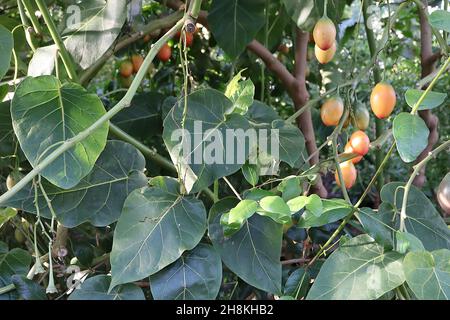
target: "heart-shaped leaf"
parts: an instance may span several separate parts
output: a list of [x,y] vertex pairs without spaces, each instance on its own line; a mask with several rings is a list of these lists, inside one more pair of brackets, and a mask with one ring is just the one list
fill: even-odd
[[378,299],[386,293],[401,285],[405,280],[402,263],[403,256],[395,252],[385,252],[382,246],[378,245],[369,235],[360,235],[348,241],[329,256],[323,265],[308,294],[307,299],[312,300],[359,300]]
[[220,257],[213,247],[204,244],[200,244],[191,251],[185,252],[182,257],[172,264],[150,277],[150,285],[153,297],[157,300],[214,300],[219,292],[222,280],[222,265]]
[[272,218],[275,222],[283,224],[291,221],[291,212],[289,207],[281,197],[277,196],[268,196],[261,199],[259,203],[260,207],[258,214]]
[[[98,96],[89,93],[78,84],[70,83],[61,84],[59,80],[52,76],[41,76],[34,78],[29,77],[23,80],[16,90],[11,106],[11,111],[14,129],[23,151],[31,164],[35,166],[63,142],[68,140],[89,127],[106,112]],[[108,123],[104,123],[102,126],[72,148],[64,153],[43,170],[41,174],[52,183],[61,188],[68,189],[78,184],[92,169],[96,161],[106,144],[108,129]]]
[[408,113],[402,112],[396,116],[393,122],[393,133],[399,154],[403,161],[408,163],[414,161],[428,145],[429,130],[422,118],[417,115],[413,115]]
[[345,217],[351,213],[352,209],[345,200],[341,199],[323,199],[322,201],[323,209],[322,213],[317,217],[312,211],[306,210],[300,218],[297,224],[298,227],[306,228],[311,227],[317,227],[325,225],[339,220]]
[[206,212],[202,202],[194,197],[182,195],[156,187],[146,187],[133,191],[126,200],[115,230],[111,259],[111,265],[112,279],[111,288],[119,284],[126,283],[144,278],[157,272],[177,260],[185,250],[193,249],[200,241],[206,229]]
[[220,254],[226,266],[246,282],[251,285],[262,290],[277,294],[281,294],[281,265],[280,261],[282,232],[282,225],[275,222],[272,219],[258,215],[254,215],[244,223],[244,226],[236,233],[230,237],[225,237],[223,233],[223,228],[220,224],[220,219],[223,214],[229,211],[237,205],[238,200],[234,198],[225,198],[213,205],[210,211],[209,218],[209,235],[213,245]]
[[257,141],[250,141],[246,143],[245,133],[250,127],[247,120],[242,116],[234,113],[226,116],[227,112],[233,109],[233,103],[221,92],[211,89],[203,89],[194,92],[187,97],[187,111],[183,128],[182,124],[184,109],[184,99],[179,100],[164,120],[163,138],[173,162],[177,168],[179,175],[183,180],[187,192],[197,192],[210,185],[217,179],[231,174],[239,170],[245,162],[250,152],[251,145],[255,145]]
[[[144,172],[145,160],[141,153],[131,145],[120,141],[109,141],[90,174],[84,178],[74,188],[65,190],[54,186],[43,180],[44,189],[50,199],[58,220],[66,227],[75,227],[85,222],[89,222],[96,226],[106,226],[116,221],[119,217],[126,198],[133,190],[147,185],[147,180]],[[10,199],[5,205],[22,209],[28,212],[36,213],[35,194],[33,186],[29,184]],[[38,202],[40,209],[40,213],[43,217],[51,218],[51,212],[39,187],[38,189]]]

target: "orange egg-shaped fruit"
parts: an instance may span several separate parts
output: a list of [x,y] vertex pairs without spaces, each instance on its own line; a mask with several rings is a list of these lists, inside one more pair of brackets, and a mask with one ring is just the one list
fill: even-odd
[[369,137],[362,131],[361,130],[354,132],[351,136],[349,142],[350,144],[353,149],[354,153],[356,153],[363,156],[367,154],[369,150],[370,145],[370,141]]
[[357,128],[361,130],[365,130],[369,127],[370,117],[369,113],[367,109],[364,105],[360,104],[358,104],[354,112],[354,123]]
[[[348,189],[349,189],[355,184],[357,176],[357,171],[354,165],[351,161],[346,161],[344,162],[339,164],[341,171],[343,179],[344,184],[347,190]],[[339,187],[341,186],[341,182],[339,178],[338,171],[336,170],[335,174],[335,178],[336,182]]]
[[325,102],[322,106],[320,111],[321,119],[324,125],[327,126],[334,126],[338,125],[341,118],[343,114],[344,109],[344,105],[342,99],[338,97],[333,97],[329,99],[325,101]]
[[336,43],[334,42],[332,46],[327,50],[323,50],[316,45],[314,50],[316,58],[320,64],[326,64],[332,60],[336,52]]
[[389,84],[384,82],[380,82],[373,88],[370,99],[371,108],[375,115],[380,119],[384,119],[388,117],[392,112],[395,106],[396,102],[396,94],[394,88]]
[[123,61],[120,65],[119,71],[121,76],[126,78],[131,76],[133,72],[133,65],[131,61],[127,60],[125,61]]
[[144,60],[144,58],[139,54],[133,54],[131,58],[131,59],[133,66],[133,72],[136,73],[138,72]]
[[[356,154],[353,149],[350,143],[351,142],[347,142],[346,147],[345,145],[344,153],[347,154]],[[363,157],[364,156],[357,156],[353,158],[349,161],[352,161],[353,164],[355,164],[361,161]]]
[[336,29],[334,24],[332,20],[326,17],[321,17],[323,18],[319,19],[315,25],[313,32],[313,36],[315,43],[319,48],[323,50],[327,50],[331,48],[336,39]]

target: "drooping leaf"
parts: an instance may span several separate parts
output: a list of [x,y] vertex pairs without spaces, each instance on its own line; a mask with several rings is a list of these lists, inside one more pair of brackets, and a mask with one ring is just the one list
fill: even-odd
[[253,100],[255,92],[255,87],[253,83],[250,79],[246,80],[242,80],[242,72],[245,70],[241,70],[229,83],[226,89],[225,94],[233,103],[233,107],[232,112],[242,114],[246,114],[249,107],[253,104]]
[[114,288],[109,293],[108,291],[111,281],[111,277],[107,275],[96,275],[98,276],[91,277],[87,279],[69,296],[68,300],[145,300],[144,294],[141,288],[133,284],[124,284]]
[[14,45],[14,41],[12,33],[6,28],[2,25],[0,23],[0,80],[4,77],[8,70],[9,69],[11,60],[12,52]]
[[246,161],[252,147],[256,142],[252,138],[246,139],[245,134],[250,127],[247,120],[243,116],[234,113],[226,116],[227,112],[233,109],[232,102],[224,95],[218,91],[211,89],[203,89],[194,92],[188,96],[186,117],[183,132],[182,122],[184,110],[184,99],[179,100],[164,120],[163,138],[173,162],[177,168],[179,176],[183,179],[186,190],[193,193],[211,185],[215,180],[238,171]]
[[450,251],[446,249],[442,249],[431,252],[419,251],[409,252],[406,256],[403,263],[406,280],[409,287],[414,293],[417,298],[423,300],[450,300]]
[[[445,100],[448,94],[436,92],[431,91],[427,93],[424,99],[420,104],[418,110],[426,110],[435,108],[441,105]],[[413,108],[424,92],[424,90],[412,89],[408,89],[405,94],[405,98],[408,105]]]
[[254,186],[258,183],[259,179],[259,170],[258,166],[254,164],[249,164],[247,163],[243,165],[242,170],[243,175],[247,182]]
[[144,188],[133,191],[126,200],[120,217],[115,230],[111,259],[111,265],[112,279],[111,288],[119,284],[135,281],[153,274],[161,270],[178,259],[184,251],[193,249],[200,241],[206,229],[206,212],[202,202],[194,197],[182,195],[156,187],[144,187]]
[[[89,222],[96,226],[106,226],[116,221],[119,217],[126,198],[133,190],[147,185],[147,180],[144,172],[145,160],[141,153],[131,145],[120,141],[109,141],[105,149],[100,156],[90,174],[81,180],[79,184],[72,188],[65,190],[54,186],[43,180],[44,189],[50,199],[58,220],[66,227],[75,227],[85,222]],[[4,204],[15,208],[19,208],[32,213],[36,213],[34,187],[30,183]],[[39,187],[38,189],[38,201],[41,216],[51,219],[51,212]]]
[[55,59],[58,51],[56,45],[49,45],[51,46],[40,47],[33,53],[33,57],[30,61],[28,68],[28,72],[27,76],[36,77],[44,75],[50,75],[53,73],[55,66]]
[[[299,178],[295,176],[291,176],[283,179],[281,183],[277,186],[277,191],[278,189],[282,193],[282,197],[284,201],[288,202],[292,199],[299,196],[301,194],[302,190],[302,189]],[[291,211],[292,212],[293,211],[290,205]],[[288,205],[289,207],[289,203],[287,203]],[[299,210],[294,211],[295,212]]]
[[360,300],[377,299],[392,290],[401,285],[405,280],[402,262],[403,256],[398,253],[390,251],[386,251],[379,245],[368,235],[360,235],[348,241],[330,255],[323,265],[308,294],[307,299],[312,300]]
[[[412,186],[409,193],[406,209],[406,214],[405,225],[406,231],[417,237],[423,244],[426,250],[450,249],[450,231],[445,222],[439,214],[429,199],[416,187]],[[384,185],[381,191],[381,199],[383,202],[379,210],[379,214],[386,215],[390,215],[390,219],[393,223],[394,229],[398,230],[399,226],[399,213],[401,209],[404,191],[404,183],[393,182]],[[396,197],[394,200],[394,194]]]
[[392,222],[392,215],[380,209],[380,211],[376,212],[370,208],[361,208],[355,215],[359,220],[365,231],[378,243],[386,248],[391,249],[394,247],[394,242]]
[[408,163],[414,161],[426,147],[428,143],[429,130],[424,121],[424,120],[417,115],[413,115],[408,113],[402,112],[396,116],[393,122],[393,133],[399,154],[403,161]]
[[264,16],[265,0],[236,0],[232,1],[224,0],[213,0],[208,16],[208,24],[214,36],[218,43],[231,58],[237,58],[244,50],[247,44],[254,39],[257,33],[264,24],[265,18]]
[[448,32],[450,32],[450,12],[443,10],[436,10],[430,14],[429,19],[430,24],[435,28],[441,30]]
[[111,121],[123,130],[135,137],[139,139],[147,139],[153,135],[161,132],[162,127],[161,114],[161,108],[163,101],[163,95],[156,92],[146,92],[134,96],[129,107],[125,109],[113,117]]
[[[255,200],[245,199],[239,202],[236,207],[232,208],[229,212],[228,217],[226,224],[231,228],[240,228],[246,220],[252,216],[256,212],[258,208],[258,204]],[[224,220],[221,220],[221,224],[222,222]]]
[[125,22],[127,10],[126,11],[127,0],[106,1],[102,0],[84,0],[76,3],[76,6],[69,6],[62,22],[63,26],[63,32],[62,33],[65,38],[64,42],[67,49],[71,54],[75,60],[83,69],[87,68],[100,58],[113,43],[119,34]]
[[211,300],[216,298],[221,286],[222,278],[222,265],[220,257],[213,247],[204,244],[200,244],[191,251],[185,252],[182,257],[172,264],[150,277],[150,285],[153,297],[157,300]]
[[227,212],[237,205],[238,200],[233,198],[226,198],[214,204],[210,211],[209,218],[209,235],[213,245],[220,254],[226,266],[246,282],[251,285],[262,290],[277,294],[281,294],[281,265],[280,261],[282,232],[282,225],[275,223],[272,219],[258,215],[253,215],[238,232],[228,238],[224,236],[222,227],[220,224],[221,215]]
[[[89,93],[78,84],[70,83],[61,84],[59,80],[52,76],[41,76],[34,78],[27,78],[21,82],[16,91],[11,104],[11,111],[14,129],[23,151],[31,164],[35,166],[61,144],[89,127],[106,112],[98,96]],[[109,123],[105,123],[86,138],[64,153],[44,169],[41,174],[52,183],[61,188],[66,189],[72,188],[91,171],[96,161],[106,144]]]
[[36,282],[28,279],[24,276],[14,275],[10,278],[15,287],[15,289],[20,298],[24,300],[47,300],[47,296],[44,288]]
[[308,291],[309,283],[311,278],[308,272],[303,268],[299,268],[291,273],[289,277],[286,282],[284,289],[284,295],[290,296],[297,300],[305,297]]

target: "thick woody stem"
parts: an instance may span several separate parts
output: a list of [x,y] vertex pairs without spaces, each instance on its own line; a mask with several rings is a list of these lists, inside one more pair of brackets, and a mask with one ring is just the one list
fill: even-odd
[[[423,78],[432,73],[434,69],[435,56],[432,51],[432,31],[427,18],[427,14],[428,0],[422,0],[422,6],[418,6],[419,10],[420,24],[421,48],[421,67],[422,69],[421,74]],[[424,120],[430,132],[428,139],[428,145],[419,156],[416,161],[416,164],[420,162],[427,157],[429,153],[437,142],[439,138],[438,127],[438,118],[432,114],[431,110],[423,110],[418,112],[419,116]],[[426,180],[425,171],[426,167],[424,164],[421,168],[418,174],[414,179],[413,184],[419,188],[423,186]]]

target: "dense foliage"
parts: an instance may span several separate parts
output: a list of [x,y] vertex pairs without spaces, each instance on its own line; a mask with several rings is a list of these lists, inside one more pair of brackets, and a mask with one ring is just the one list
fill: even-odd
[[235,299],[450,299],[450,174],[449,52],[450,14],[447,1],[291,0],[176,0],[81,0],[9,0],[0,2],[0,168],[0,300]]

